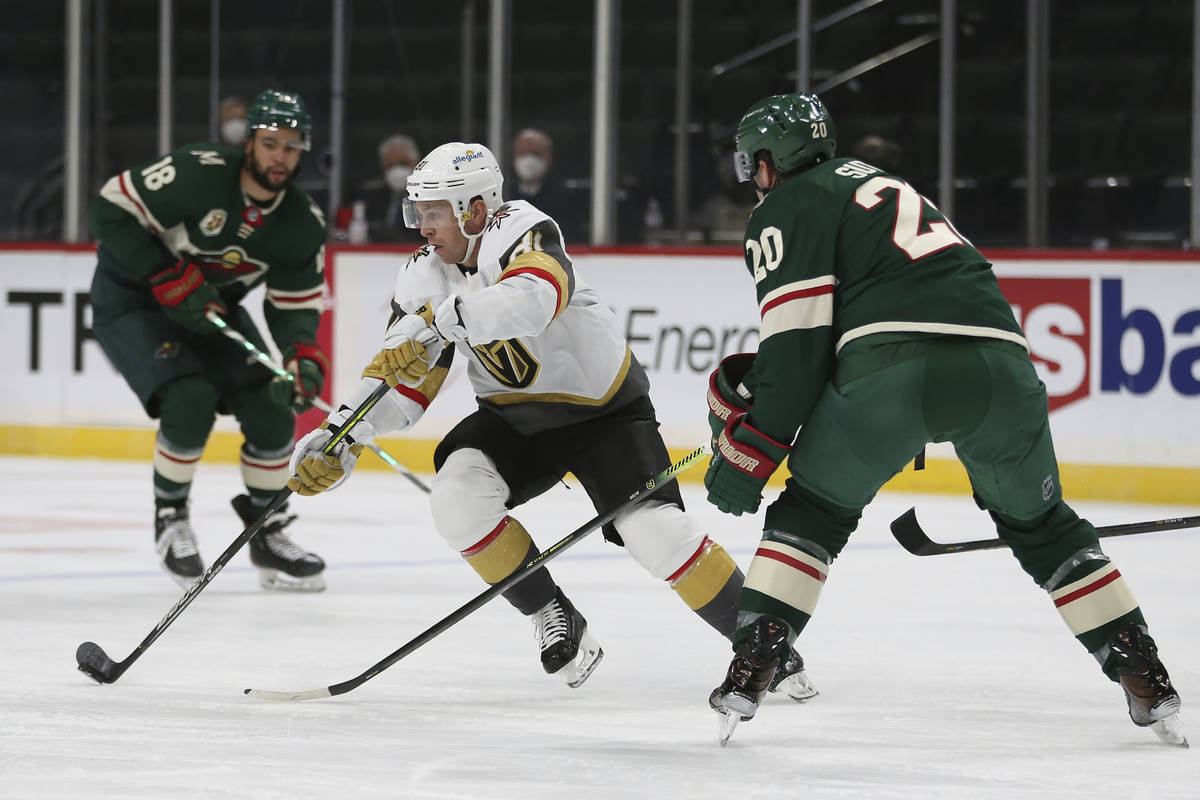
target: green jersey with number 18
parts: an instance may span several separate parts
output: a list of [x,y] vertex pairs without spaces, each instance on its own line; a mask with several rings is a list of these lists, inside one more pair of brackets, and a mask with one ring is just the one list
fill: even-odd
[[760,348],[747,384],[755,393],[753,419],[767,434],[789,443],[810,414],[824,385],[832,378],[839,354],[848,346],[942,335],[1001,339],[1028,347],[988,261],[932,204],[907,183],[861,161],[839,157],[787,178],[764,198],[749,217],[744,242],[746,264],[755,281],[761,319]]
[[313,340],[322,303],[325,227],[323,214],[307,195],[294,185],[279,193],[269,205],[255,204],[241,189],[240,177],[245,155],[242,149],[201,142],[180,148],[156,160],[119,173],[105,183],[91,208],[91,229],[101,252],[101,268],[116,272],[112,277],[126,285],[142,284],[150,297],[148,278],[184,257],[196,262],[227,303],[237,304],[252,287],[266,281],[265,315],[276,342]]

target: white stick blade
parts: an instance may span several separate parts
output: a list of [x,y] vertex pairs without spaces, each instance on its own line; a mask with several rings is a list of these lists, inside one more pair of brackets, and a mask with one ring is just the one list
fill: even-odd
[[255,698],[279,702],[300,701],[324,698],[332,695],[327,687],[301,692],[286,692],[252,689],[243,690],[245,694]]

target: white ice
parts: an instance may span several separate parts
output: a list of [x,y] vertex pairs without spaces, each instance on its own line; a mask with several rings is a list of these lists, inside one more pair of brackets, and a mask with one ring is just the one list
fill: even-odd
[[[967,498],[882,494],[832,570],[817,613],[798,643],[821,695],[804,706],[773,696],[722,750],[706,697],[729,663],[729,646],[618,549],[595,534],[553,562],[552,571],[585,615],[607,655],[585,686],[574,691],[541,673],[529,623],[498,599],[349,694],[303,703],[272,703],[243,696],[243,688],[306,690],[354,678],[481,591],[482,584],[433,532],[425,497],[393,472],[359,471],[347,485],[324,497],[296,500],[295,538],[328,560],[328,591],[312,595],[265,594],[242,551],[116,684],[99,686],[75,669],[74,650],[85,639],[99,643],[117,660],[127,657],[183,593],[158,567],[152,547],[149,463],[0,458],[0,633],[0,798],[512,798],[516,800],[600,798],[1190,798],[1200,797],[1200,722],[1188,731],[1197,748],[1172,749],[1129,722],[1122,694],[1074,640],[1046,598],[1004,550],[918,558],[893,543],[885,523],[913,504],[932,537],[946,541],[991,537],[989,521]],[[1200,529],[1105,539],[1105,547],[1134,589],[1184,702],[1183,723],[1200,700]],[[204,556],[213,560],[242,530],[227,501],[241,489],[233,466],[202,464],[193,493],[193,519]],[[544,547],[594,516],[583,491],[560,486],[516,513]],[[758,540],[761,517],[724,517],[705,502],[697,484],[684,485],[689,508],[744,568]],[[1197,508],[1079,503],[1075,507],[1101,525],[1200,513]]]

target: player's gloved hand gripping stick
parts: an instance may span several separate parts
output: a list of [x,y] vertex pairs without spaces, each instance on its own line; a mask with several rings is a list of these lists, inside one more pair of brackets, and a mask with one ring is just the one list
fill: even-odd
[[[227,323],[219,314],[209,311],[206,316],[215,325],[230,339],[239,343],[252,356],[283,380],[294,381],[295,375],[284,368]],[[365,446],[378,455],[382,460],[428,495],[431,489],[422,480],[379,446],[371,442]],[[314,397],[312,403],[316,408],[331,414],[335,409],[319,397]]]

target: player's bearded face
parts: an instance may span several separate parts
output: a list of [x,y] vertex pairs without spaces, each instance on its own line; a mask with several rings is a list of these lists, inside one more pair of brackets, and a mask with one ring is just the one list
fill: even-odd
[[247,143],[247,153],[246,168],[255,182],[268,191],[278,192],[286,188],[295,176],[303,150],[303,142],[300,134],[293,130],[276,130],[259,129]]

